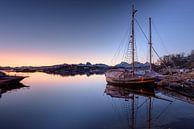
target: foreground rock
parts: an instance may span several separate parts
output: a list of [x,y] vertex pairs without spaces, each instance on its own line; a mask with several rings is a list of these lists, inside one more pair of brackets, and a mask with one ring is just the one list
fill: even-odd
[[164,79],[158,83],[158,86],[162,87],[162,88],[176,92],[182,95],[188,96],[189,97],[193,97],[194,99],[194,71],[190,71],[192,72],[177,73],[172,75],[167,75],[166,74],[165,79]]

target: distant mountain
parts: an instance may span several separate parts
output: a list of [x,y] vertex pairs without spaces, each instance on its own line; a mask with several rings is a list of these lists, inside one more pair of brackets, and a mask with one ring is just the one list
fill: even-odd
[[105,64],[100,63],[96,64],[91,64],[90,62],[86,62],[84,65],[83,63],[77,64],[69,64],[63,63],[65,64],[60,64],[48,66],[29,66],[13,67],[0,67],[0,69],[5,70],[5,69],[10,70],[17,72],[42,72],[54,74],[67,75],[74,75],[81,74],[79,75],[85,74],[89,75],[94,74],[102,74],[108,70],[111,67]]
[[[100,63],[96,64],[91,64],[90,62],[86,62],[84,65],[83,63],[77,64],[61,64],[49,66],[35,66],[37,67],[30,66],[26,66],[11,68],[10,69],[17,72],[44,72],[53,74],[68,75],[85,74],[89,75],[94,74],[102,74],[106,72],[108,70],[112,68],[132,68],[132,64],[128,64],[127,62],[121,62],[121,63],[114,66],[109,66],[105,64]],[[149,63],[145,63],[145,64],[139,62],[135,62],[135,67],[138,68],[145,68],[143,69],[149,68]]]
[[115,67],[117,67],[126,68],[131,67],[130,64],[129,64],[126,62],[122,62],[119,64],[115,65]]
[[94,66],[102,68],[108,68],[109,66],[105,64],[94,64]]
[[[146,63],[135,62],[134,65],[136,68],[146,68],[150,67],[150,64],[146,62]],[[128,64],[127,62],[122,62],[119,64],[115,65],[115,67],[122,68],[132,68],[132,64]]]

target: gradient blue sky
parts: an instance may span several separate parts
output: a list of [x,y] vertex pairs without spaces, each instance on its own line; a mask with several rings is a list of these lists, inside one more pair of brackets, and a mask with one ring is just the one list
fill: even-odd
[[[101,63],[112,64],[111,60],[114,55],[129,26],[131,18],[131,0],[0,0],[0,64],[1,66],[44,65],[48,65],[60,63],[84,63],[89,60],[92,63]],[[194,0],[135,0],[135,6],[138,11],[136,17],[146,34],[148,34],[148,16],[152,17],[154,26],[153,27],[153,40],[154,46],[160,55],[183,52],[188,53],[194,48]],[[144,62],[147,60],[147,42],[136,24],[136,38],[139,61]],[[121,61],[119,58],[118,62]],[[159,32],[159,37],[157,32]]]

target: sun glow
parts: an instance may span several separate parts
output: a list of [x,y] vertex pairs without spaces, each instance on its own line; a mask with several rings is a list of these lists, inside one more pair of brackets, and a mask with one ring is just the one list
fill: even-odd
[[65,61],[72,62],[74,61],[70,58],[63,58],[59,56],[55,55],[49,55],[48,53],[48,55],[37,53],[33,54],[29,53],[1,53],[0,56],[1,62],[0,66],[15,66],[13,67],[22,66],[38,66],[51,65],[60,63],[64,63]]
[[0,66],[10,66],[14,67],[23,66],[46,66],[60,64],[66,63],[71,64],[76,64],[89,62],[94,63],[105,63],[109,64],[109,60],[111,60],[106,57],[103,57],[100,55],[87,56],[87,53],[86,55],[75,53],[77,54],[71,55],[54,54],[36,53],[17,52],[10,52],[8,53],[4,52],[0,52],[0,57],[1,63],[0,61]]

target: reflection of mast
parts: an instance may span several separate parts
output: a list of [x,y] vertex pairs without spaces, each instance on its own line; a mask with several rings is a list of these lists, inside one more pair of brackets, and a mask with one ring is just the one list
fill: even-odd
[[[119,87],[112,85],[107,85],[105,91],[105,93],[113,98],[116,98],[125,99],[125,101],[131,99],[130,104],[131,109],[127,108],[131,114],[127,115],[132,117],[127,117],[129,127],[132,129],[138,128],[137,122],[138,124],[137,113],[138,109],[142,107],[147,101],[148,103],[148,109],[146,113],[147,114],[146,117],[148,119],[143,119],[146,121],[146,125],[144,125],[149,129],[151,129],[154,125],[154,120],[158,120],[161,116],[166,110],[166,108],[160,113],[159,114],[156,118],[154,116],[152,119],[153,111],[153,100],[156,99],[162,100],[172,103],[173,101],[160,97],[155,95],[155,91],[154,88],[147,89],[141,89],[125,87]],[[136,96],[138,100],[139,95],[146,98],[146,100],[140,104],[136,103]],[[143,129],[144,127],[144,126],[142,127]]]
[[132,98],[132,119],[131,117],[132,121],[131,124],[132,122],[132,129],[136,128],[135,127],[135,113],[134,109],[136,108],[134,108],[135,104],[134,99],[135,97],[133,93]]
[[149,97],[149,105],[148,109],[149,107],[148,111],[149,109],[148,114],[149,112],[148,117],[148,129],[151,129],[151,121],[152,117],[151,114],[152,116],[151,112],[152,113],[151,109],[152,111],[151,102],[151,97]]

